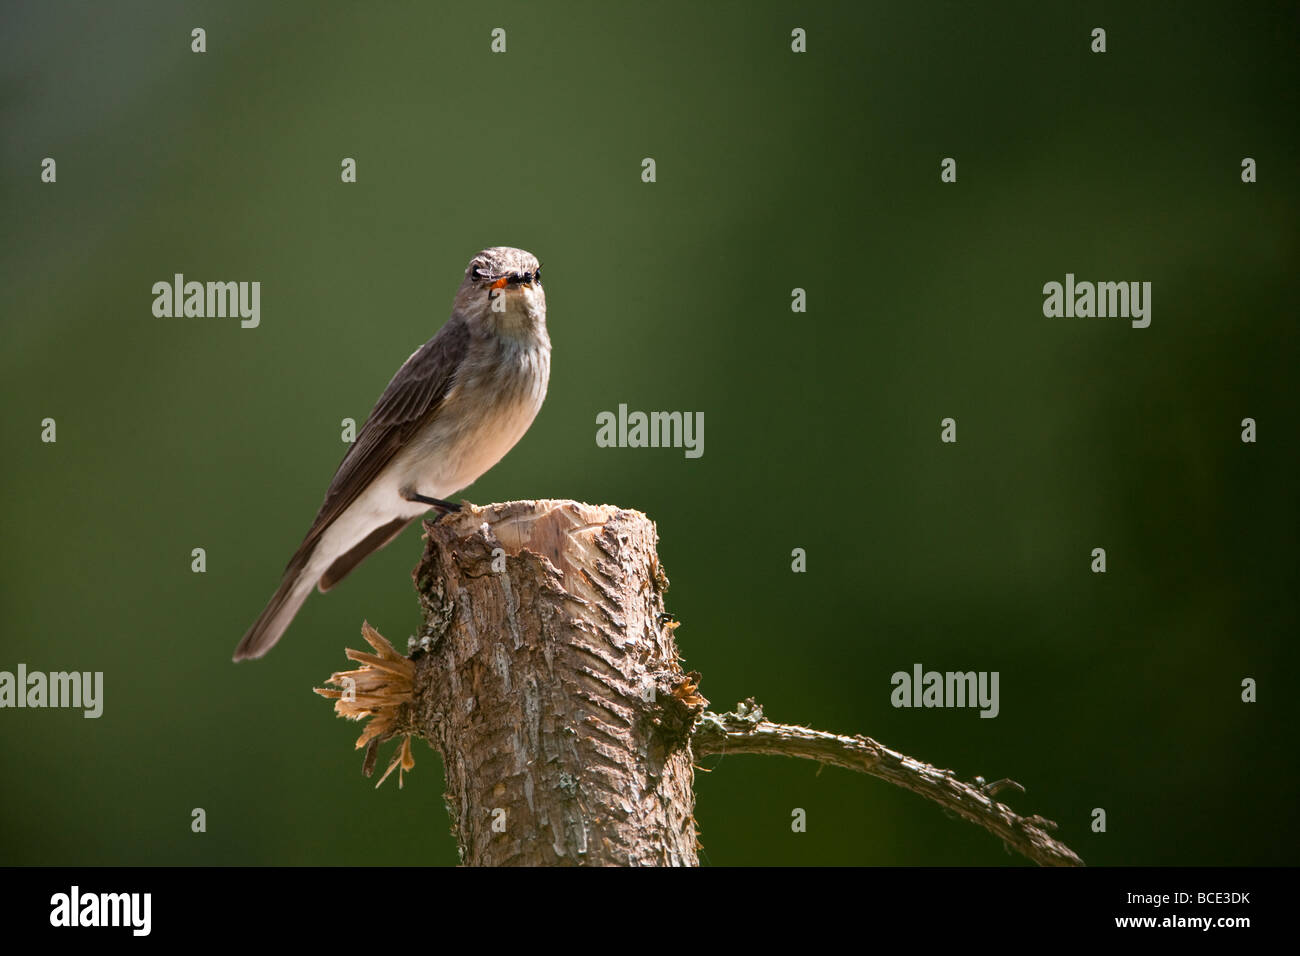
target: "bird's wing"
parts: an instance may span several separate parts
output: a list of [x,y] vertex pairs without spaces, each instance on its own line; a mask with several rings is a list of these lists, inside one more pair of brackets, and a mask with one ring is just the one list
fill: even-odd
[[463,321],[452,321],[443,327],[436,336],[411,355],[388,384],[341,463],[327,490],[324,501],[303,543],[286,570],[305,563],[310,551],[326,528],[354,502],[424,422],[435,415],[454,384],[455,375],[469,347],[469,329]]

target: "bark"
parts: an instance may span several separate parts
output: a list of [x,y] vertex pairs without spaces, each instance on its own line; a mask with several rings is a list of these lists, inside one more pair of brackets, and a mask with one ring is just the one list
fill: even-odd
[[668,583],[657,563],[655,525],[640,512],[561,501],[519,501],[479,508],[468,506],[427,525],[426,550],[414,575],[425,621],[416,652],[411,727],[445,756],[447,804],[464,863],[475,865],[695,865],[697,861],[690,728],[705,704],[682,671],[662,595]]

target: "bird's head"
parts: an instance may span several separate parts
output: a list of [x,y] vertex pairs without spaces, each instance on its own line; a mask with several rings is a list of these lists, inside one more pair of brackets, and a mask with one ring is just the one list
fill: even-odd
[[471,327],[490,333],[524,336],[545,328],[545,296],[541,281],[541,267],[536,257],[527,251],[510,247],[492,247],[477,254],[470,262],[456,298],[455,308],[470,322]]

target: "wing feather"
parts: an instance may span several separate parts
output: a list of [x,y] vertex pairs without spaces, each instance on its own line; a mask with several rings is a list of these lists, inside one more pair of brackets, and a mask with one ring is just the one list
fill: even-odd
[[432,339],[411,355],[391,380],[363,425],[355,441],[345,455],[328,488],[322,505],[305,539],[286,570],[302,565],[324,530],[353,503],[421,426],[439,410],[443,401],[454,385],[456,374],[468,350],[470,337],[467,324],[453,318]]

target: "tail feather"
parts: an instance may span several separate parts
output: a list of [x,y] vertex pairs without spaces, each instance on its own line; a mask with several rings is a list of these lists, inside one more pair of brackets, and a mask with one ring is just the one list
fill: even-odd
[[302,567],[294,569],[293,565],[260,615],[241,640],[233,656],[234,661],[259,658],[266,654],[278,641],[293,619],[313,587],[317,574],[310,573],[311,569]]

